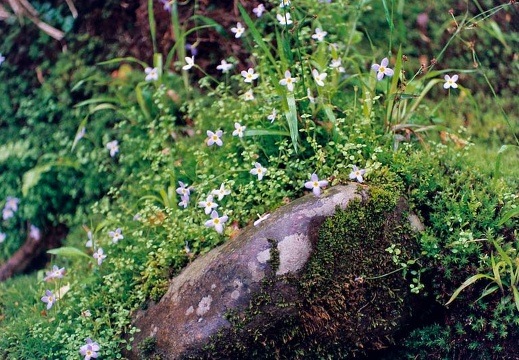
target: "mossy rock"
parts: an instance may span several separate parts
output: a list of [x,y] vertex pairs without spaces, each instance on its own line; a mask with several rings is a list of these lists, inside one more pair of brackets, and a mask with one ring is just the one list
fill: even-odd
[[[347,358],[391,345],[395,335],[408,320],[411,314],[409,281],[405,279],[394,258],[398,250],[398,263],[414,258],[417,246],[405,203],[397,193],[377,188],[368,188],[352,184],[347,187],[332,188],[322,197],[307,196],[273,213],[261,229],[251,229],[233,240],[191,264],[170,289],[163,300],[148,313],[139,316],[149,328],[143,328],[142,336],[157,336],[155,354],[164,359],[228,359],[249,358],[260,359]],[[240,260],[251,270],[251,258],[260,262],[254,265],[253,279],[246,280],[239,265]],[[159,315],[181,323],[169,324],[167,329],[163,329],[155,317]],[[189,297],[200,301],[197,307],[186,310]],[[190,316],[195,312],[199,314],[189,321],[183,319],[184,313]],[[220,291],[228,283],[236,286]],[[235,302],[225,301],[234,296]],[[386,251],[394,245],[393,253]],[[302,236],[294,240],[294,233]],[[176,311],[180,316],[171,316]],[[287,239],[292,239],[287,247]]]

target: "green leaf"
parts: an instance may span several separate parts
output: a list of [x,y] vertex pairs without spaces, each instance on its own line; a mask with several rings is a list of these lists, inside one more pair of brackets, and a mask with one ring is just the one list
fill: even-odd
[[74,141],[72,145],[71,151],[73,151],[77,143],[80,139],[78,137],[81,131],[86,125],[88,118],[88,114],[81,122],[77,130]]
[[66,257],[83,257],[90,258],[90,256],[78,249],[74,247],[59,247],[61,248],[52,249],[47,251],[47,253]]
[[26,197],[30,189],[39,183],[40,180],[43,173],[48,172],[52,168],[52,164],[44,164],[46,165],[37,166],[30,170],[25,173],[22,178],[22,193],[24,197]]
[[285,131],[272,130],[264,129],[252,129],[250,130],[245,130],[244,132],[244,136],[271,136],[275,135],[284,136],[290,136],[290,133],[289,133]]
[[156,34],[156,24],[154,16],[154,11],[153,6],[154,0],[148,0],[148,22],[150,27],[150,31],[152,40],[153,50],[154,53],[157,53]]
[[298,151],[298,126],[297,109],[294,94],[290,92],[287,96],[288,111],[285,113],[287,120],[289,128],[290,134],[295,151],[296,155]]
[[147,106],[140,85],[142,84],[138,84],[135,88],[136,95],[138,104],[139,104],[141,110],[145,117],[150,121],[151,121],[151,117],[150,112]]
[[449,300],[445,305],[449,305],[452,301],[454,301],[461,291],[467,287],[474,283],[478,280],[484,278],[491,279],[489,280],[495,281],[495,279],[488,275],[484,274],[477,274],[467,279],[453,294]]
[[512,209],[503,214],[502,218],[501,219],[497,224],[498,226],[502,225],[511,218],[516,216],[519,215],[519,208],[514,208],[516,209]]
[[512,285],[512,287],[514,299],[515,304],[518,311],[519,311],[519,293],[517,287],[514,285]]

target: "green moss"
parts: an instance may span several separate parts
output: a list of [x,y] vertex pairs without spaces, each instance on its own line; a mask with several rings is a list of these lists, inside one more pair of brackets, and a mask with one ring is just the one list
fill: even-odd
[[371,187],[368,200],[351,202],[346,210],[339,210],[335,215],[324,222],[320,230],[319,241],[301,282],[301,293],[305,301],[306,314],[302,325],[307,331],[308,338],[317,343],[327,352],[349,354],[380,349],[389,345],[392,341],[394,333],[398,330],[409,315],[409,285],[398,269],[399,265],[395,264],[393,257],[386,249],[392,245],[399,249],[399,258],[404,260],[411,259],[417,250],[417,245],[407,219],[407,211],[398,193],[379,188]]
[[346,210],[338,210],[335,215],[325,220],[320,229],[313,253],[303,273],[296,276],[275,277],[278,261],[276,246],[271,247],[271,270],[263,280],[261,289],[251,300],[249,307],[244,312],[227,314],[232,327],[220,332],[204,350],[193,357],[214,358],[294,359],[303,358],[349,358],[365,351],[383,348],[391,343],[394,335],[409,314],[409,285],[403,277],[392,257],[385,249],[394,244],[400,249],[400,258],[410,259],[418,247],[408,224],[406,209],[397,192],[372,187],[368,199],[351,202]]
[[144,339],[137,347],[139,351],[140,355],[142,359],[155,359],[159,360],[160,358],[161,357],[157,356],[152,357],[155,350],[156,345],[157,341],[156,337],[152,336],[149,336]]

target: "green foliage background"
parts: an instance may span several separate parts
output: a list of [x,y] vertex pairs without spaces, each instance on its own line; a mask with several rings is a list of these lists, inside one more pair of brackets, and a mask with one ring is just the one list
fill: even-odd
[[[387,113],[396,82],[375,83],[368,66],[387,55],[389,37],[393,56],[400,50],[410,59],[404,65],[407,80],[417,74],[424,54],[429,62],[452,36],[453,20],[444,4],[411,1],[297,2],[294,13],[302,23],[297,32],[276,31],[268,18],[254,19],[254,25],[267,41],[261,47],[262,37],[251,33],[246,57],[227,55],[240,70],[253,65],[261,74],[257,102],[246,103],[238,96],[248,89],[239,73],[217,80],[197,69],[186,88],[185,73],[164,71],[159,83],[144,83],[141,64],[132,62],[95,65],[102,61],[134,54],[151,66],[149,34],[139,27],[138,3],[122,9],[117,1],[78,3],[81,18],[74,20],[63,2],[33,2],[44,20],[68,33],[64,43],[57,43],[28,22],[21,24],[14,18],[2,24],[0,51],[7,59],[0,68],[0,207],[7,195],[22,198],[16,217],[0,224],[8,239],[0,245],[0,264],[23,244],[30,223],[45,229],[64,223],[71,229],[63,244],[83,250],[87,237],[82,225],[91,229],[96,247],[102,246],[108,256],[102,267],[83,256],[52,256],[47,268],[55,264],[68,270],[65,278],[49,284],[43,281],[44,269],[0,283],[0,357],[11,359],[75,359],[87,336],[102,344],[102,358],[122,358],[121,350],[132,341],[131,311],[146,307],[149,300],[158,301],[167,289],[168,281],[195,257],[220,244],[262,215],[305,193],[302,185],[313,172],[335,184],[347,181],[352,164],[367,168],[366,182],[401,191],[426,226],[419,239],[421,256],[416,274],[405,277],[419,302],[430,304],[443,315],[432,322],[427,311],[402,331],[400,345],[378,356],[393,359],[424,357],[433,359],[506,357],[517,348],[519,318],[510,294],[496,293],[479,300],[486,283],[467,288],[449,308],[443,306],[451,294],[469,275],[490,271],[491,238],[512,254],[517,245],[515,216],[503,223],[501,218],[517,207],[517,151],[511,150],[498,156],[499,146],[514,144],[518,113],[513,101],[518,85],[516,6],[509,6],[457,37],[439,60],[438,68],[407,86],[418,93],[444,69],[460,72],[464,90],[446,96],[439,82],[413,112],[404,112],[419,100],[402,100],[396,111],[410,122],[388,132]],[[317,25],[329,31],[329,42],[345,42],[343,63],[348,76],[330,72],[328,89],[312,89],[325,105],[313,105],[301,90],[297,95],[297,134],[286,120],[294,109],[288,107],[271,125],[265,117],[287,97],[276,81],[289,68],[304,74],[303,60],[325,70],[330,53],[326,46],[307,41]],[[233,192],[218,207],[232,218],[223,236],[203,226],[206,217],[195,205],[223,183]],[[456,20],[469,19],[494,5],[491,1],[472,2],[453,7]],[[52,309],[46,312],[39,298],[50,285],[55,292],[67,284],[71,288]],[[179,181],[196,186],[190,208],[180,209],[175,191]],[[227,136],[222,148],[206,147],[204,141],[207,130],[223,129]],[[268,175],[260,183],[248,173],[256,160],[268,168]],[[426,43],[414,28],[419,13],[427,13]],[[250,137],[231,138],[235,122],[247,125]],[[125,238],[116,247],[107,233],[121,227]],[[118,139],[121,151],[113,158],[108,156],[107,142]],[[87,128],[85,137],[75,144],[74,138],[83,125]],[[148,39],[147,49],[134,49],[141,39]],[[102,31],[91,24],[104,24],[114,31]],[[178,69],[183,63],[179,56],[171,68]],[[274,64],[265,51],[266,46],[276,57]],[[214,68],[220,59],[204,58]],[[500,96],[491,97],[488,81]],[[388,20],[393,19],[394,31],[389,30]],[[290,142],[298,136],[299,146]]]

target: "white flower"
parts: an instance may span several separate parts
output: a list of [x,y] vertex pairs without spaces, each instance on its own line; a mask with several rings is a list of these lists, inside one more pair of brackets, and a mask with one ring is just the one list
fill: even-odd
[[0,232],[0,243],[4,242],[5,240],[7,235],[4,233]]
[[154,81],[158,80],[159,75],[158,72],[158,68],[154,67],[154,68],[147,67],[146,69],[145,67],[146,78],[145,76],[145,81],[149,81],[154,80]]
[[238,123],[237,122],[234,124],[235,128],[235,129],[232,134],[234,136],[243,137],[243,132],[246,128],[246,126],[242,126]]
[[226,215],[221,216],[223,217],[219,217],[217,210],[213,210],[211,214],[211,219],[207,221],[203,224],[207,227],[214,227],[215,229],[218,233],[222,233],[223,231],[223,223],[224,223],[228,220],[228,216]]
[[189,198],[191,188],[184,184],[183,182],[179,181],[178,182],[179,186],[176,190],[176,193],[182,196],[187,196],[189,200]]
[[104,249],[100,248],[93,254],[94,259],[96,259],[99,266],[100,265],[101,265],[103,261],[107,256],[103,254],[103,250]]
[[93,235],[91,231],[89,231],[91,230],[87,231],[87,236],[88,240],[86,244],[84,245],[87,247],[93,247]]
[[325,36],[327,35],[327,32],[320,29],[321,28],[316,28],[315,30],[315,34],[312,35],[312,38],[318,41],[323,41]]
[[349,178],[352,180],[355,179],[360,183],[364,182],[363,181],[363,175],[365,174],[366,170],[364,169],[358,169],[357,166],[353,165],[352,170],[353,171],[349,174]]
[[112,142],[107,143],[107,147],[110,151],[110,156],[113,157],[119,152],[118,141],[116,140],[110,141]]
[[185,57],[186,65],[185,65],[181,68],[184,70],[190,70],[194,65],[194,56],[190,56],[192,57]]
[[338,71],[342,73],[345,72],[344,67],[341,66],[341,58],[337,58],[339,59],[332,59],[330,66],[330,68],[334,68],[338,69]]
[[223,198],[223,197],[230,194],[232,192],[229,190],[225,189],[225,185],[223,182],[218,190],[214,190],[213,189],[212,194],[218,196],[218,200],[224,199]]
[[267,116],[267,119],[271,121],[272,124],[275,120],[277,116],[276,110],[277,109],[273,108],[272,113]]
[[259,4],[257,7],[252,10],[256,15],[258,18],[262,16],[262,15],[265,10],[265,8],[263,4]]
[[187,195],[183,195],[181,196],[181,200],[178,204],[178,206],[182,206],[183,208],[187,208],[188,206],[189,200],[189,196]]
[[281,8],[286,7],[290,5],[290,0],[281,0],[280,6]]
[[457,74],[456,74],[451,77],[449,75],[445,75],[444,80],[445,78],[445,82],[443,86],[444,88],[445,89],[454,88],[458,88],[457,81],[459,77]]
[[6,58],[0,53],[0,65],[4,62]]
[[324,86],[324,80],[327,76],[326,72],[320,73],[317,69],[313,69],[312,72],[312,74],[318,86]]
[[389,77],[393,76],[394,72],[393,70],[387,67],[389,62],[388,58],[387,57],[383,59],[382,60],[380,64],[373,64],[371,68],[372,70],[377,72],[376,76],[379,81],[383,79],[384,75]]
[[267,213],[263,215],[259,215],[258,213],[258,219],[254,222],[254,226],[257,226],[262,222],[267,219],[270,215],[271,214]]
[[245,30],[245,29],[239,21],[236,26],[236,27],[231,28],[231,33],[232,31],[235,35],[235,38],[240,38],[243,34]]
[[308,87],[307,89],[307,97],[311,103],[315,103],[315,99],[312,95],[311,91]]
[[245,101],[249,101],[254,100],[254,95],[252,89],[249,89],[248,91],[244,93],[244,97]]
[[120,240],[124,239],[120,228],[118,228],[114,231],[110,231],[109,234],[109,236],[112,237],[112,241],[113,243],[117,243]]
[[291,77],[291,73],[288,69],[285,73],[285,78],[281,79],[279,82],[280,85],[285,86],[287,87],[288,91],[292,92],[294,89],[294,83],[298,81],[297,78],[293,78]]
[[259,76],[260,75],[255,73],[253,68],[249,68],[248,71],[241,71],[241,75],[246,79],[243,80],[247,83],[253,83],[251,82],[259,77]]
[[224,73],[228,72],[233,66],[233,64],[225,62],[227,61],[225,60],[221,60],[221,64],[216,67],[216,68]]
[[304,187],[308,189],[312,189],[313,192],[315,196],[319,196],[321,192],[321,188],[326,186],[328,185],[328,181],[324,180],[319,180],[317,174],[313,173],[311,176],[311,180],[307,182],[305,182]]
[[222,146],[223,144],[221,137],[223,135],[223,131],[221,130],[217,130],[216,133],[213,132],[209,130],[207,130],[207,137],[208,135],[207,144],[209,146],[211,146],[216,143],[218,146]]
[[259,176],[258,177],[258,180],[262,180],[263,176],[267,173],[267,168],[262,167],[261,163],[255,162],[255,168],[253,168],[250,172],[250,174]]
[[290,25],[294,22],[291,19],[291,14],[287,12],[285,15],[277,14],[277,20],[279,21],[280,25]]
[[31,224],[30,228],[30,232],[29,234],[30,238],[31,238],[37,241],[41,239],[41,234],[40,229],[35,226]]
[[206,214],[212,213],[211,212],[212,210],[218,207],[218,204],[214,202],[213,201],[213,197],[212,195],[208,195],[205,201],[200,201],[199,204],[200,207],[204,207],[204,210]]

